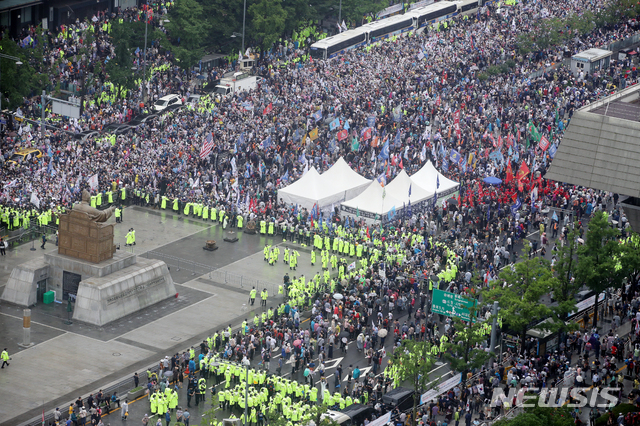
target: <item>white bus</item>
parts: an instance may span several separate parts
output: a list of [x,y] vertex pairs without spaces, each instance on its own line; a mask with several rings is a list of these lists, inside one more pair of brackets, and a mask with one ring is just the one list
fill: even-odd
[[414,26],[416,29],[427,26],[427,25],[451,18],[458,14],[458,5],[459,4],[447,1],[441,1],[425,7],[416,9],[404,15],[413,17],[414,21]]
[[410,31],[414,29],[414,20],[412,16],[404,15],[399,15],[365,24],[358,28],[363,30],[367,35],[367,43],[371,43]]
[[458,5],[458,14],[464,15],[468,15],[475,14],[480,7],[482,7],[481,0],[463,0],[454,2]]
[[310,48],[310,54],[313,59],[320,59],[322,60],[340,56],[346,51],[352,49],[365,45],[367,42],[367,34],[360,28],[349,30],[341,33],[318,41],[312,44]]

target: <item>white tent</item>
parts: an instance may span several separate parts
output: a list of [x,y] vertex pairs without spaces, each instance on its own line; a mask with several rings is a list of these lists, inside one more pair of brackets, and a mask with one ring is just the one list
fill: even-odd
[[403,200],[397,198],[387,189],[382,187],[377,181],[373,181],[369,185],[359,196],[342,203],[342,210],[355,216],[358,215],[371,222],[382,218],[386,221],[386,216],[390,211],[402,209]]
[[341,156],[328,170],[320,175],[321,181],[326,187],[331,192],[339,196],[342,195],[341,198],[331,202],[336,204],[343,201],[351,199],[361,194],[372,181],[360,175],[351,168]]
[[318,202],[322,195],[322,184],[320,180],[320,175],[314,167],[311,167],[305,175],[290,185],[278,191],[278,198],[283,199],[285,203],[300,205],[308,209],[312,208],[314,204]]
[[438,183],[437,193],[439,198],[452,194],[457,190],[459,183],[458,183],[447,178],[439,172],[429,160],[418,172],[411,176],[412,181],[433,195]]
[[[432,190],[428,190],[422,187],[418,184],[410,177],[407,174],[403,169],[386,187],[387,193],[393,194],[393,196],[401,201],[400,206],[396,206],[397,209],[402,208],[403,203],[408,206],[409,201],[414,205],[430,198],[435,194]],[[409,197],[409,188],[411,188],[411,193]]]
[[344,201],[357,196],[365,190],[371,181],[363,177],[351,169],[341,157],[329,170],[320,175],[314,166],[301,178],[285,188],[278,190],[278,197],[287,203],[298,205],[311,210],[316,203],[321,210],[328,210],[333,205],[337,205]]

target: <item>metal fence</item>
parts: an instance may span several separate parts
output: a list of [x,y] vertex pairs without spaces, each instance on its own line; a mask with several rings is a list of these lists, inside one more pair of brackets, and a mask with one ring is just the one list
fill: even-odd
[[604,49],[614,52],[630,47],[640,42],[640,34],[636,34],[632,36],[624,39],[622,39],[607,45]]
[[249,291],[253,287],[259,290],[266,288],[270,296],[278,294],[279,284],[246,276],[233,273],[225,270],[217,269],[213,266],[200,263],[191,260],[178,257],[155,251],[149,251],[141,255],[142,256],[151,259],[161,260],[178,272],[190,273],[193,277],[206,275],[209,280],[226,285]]

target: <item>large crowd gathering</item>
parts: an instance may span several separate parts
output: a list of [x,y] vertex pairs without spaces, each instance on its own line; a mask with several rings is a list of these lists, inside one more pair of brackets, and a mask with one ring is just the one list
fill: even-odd
[[[627,222],[617,203],[617,195],[543,179],[574,111],[616,89],[637,83],[637,70],[628,60],[612,61],[610,68],[588,75],[571,73],[565,66],[555,67],[567,53],[603,46],[636,33],[636,20],[623,20],[574,38],[565,44],[526,54],[517,51],[517,36],[532,30],[541,19],[603,8],[603,1],[552,2],[524,1],[498,11],[495,4],[486,5],[475,15],[457,18],[421,33],[392,39],[327,60],[294,60],[307,54],[303,49],[275,47],[256,62],[253,72],[263,77],[256,90],[220,100],[205,93],[195,73],[178,68],[164,48],[153,41],[146,55],[151,78],[129,92],[113,86],[104,74],[104,62],[116,53],[109,31],[122,20],[140,20],[141,11],[133,9],[98,15],[38,37],[33,28],[20,36],[24,49],[44,49],[45,63],[38,65],[55,83],[81,85],[88,72],[94,76],[79,120],[45,114],[49,127],[42,138],[36,124],[15,120],[0,136],[4,180],[0,200],[0,218],[9,229],[29,225],[29,217],[55,224],[55,213],[70,207],[85,187],[91,188],[96,207],[136,203],[237,227],[251,220],[306,238],[324,271],[312,277],[297,276],[287,251],[284,258],[293,268],[281,291],[287,300],[244,323],[240,330],[219,330],[196,351],[174,357],[161,368],[174,372],[172,382],[187,381],[188,401],[204,399],[200,380],[216,379],[215,391],[221,408],[240,415],[247,403],[250,421],[261,425],[266,413],[281,413],[294,425],[311,417],[310,407],[319,400],[339,410],[355,402],[374,405],[377,416],[385,411],[380,396],[403,381],[395,369],[382,367],[405,339],[427,340],[439,355],[457,331],[450,320],[430,314],[430,292],[435,282],[457,293],[473,292],[472,276],[493,280],[502,266],[515,261],[519,241],[538,230],[542,256],[550,244],[563,244],[571,228],[584,232],[584,221],[595,211],[608,209],[624,232]],[[622,361],[637,362],[640,353],[612,331],[604,337],[594,332],[573,335],[554,352],[538,353],[530,341],[525,355],[476,373],[469,387],[454,387],[421,408],[421,424],[440,426],[494,416],[514,401],[489,401],[489,388],[545,384],[570,375],[575,382],[599,383],[614,378]],[[358,218],[343,217],[338,210],[322,211],[329,224],[318,229],[318,213],[281,202],[276,191],[302,176],[312,166],[324,172],[340,157],[365,178],[388,182],[404,169],[410,175],[428,161],[460,186],[456,204],[440,198],[437,204],[395,217],[383,226],[368,226]],[[174,93],[186,100],[191,94],[203,94],[197,103],[159,115],[122,135],[96,134],[85,140],[74,135],[127,121],[148,111],[157,98]],[[349,385],[338,389],[324,378],[324,363],[354,344],[374,373],[360,378],[358,366],[334,372],[336,381],[350,376]],[[150,373],[150,410],[160,418],[179,408],[172,392],[181,392]],[[292,372],[303,384],[252,370],[248,384],[238,366],[250,364],[255,357],[268,366],[272,353],[281,353],[280,364],[292,358]],[[638,313],[633,286],[621,290],[618,323]],[[24,99],[18,117],[39,118],[38,98]],[[20,148],[37,148],[43,153],[10,165],[7,160]],[[511,60],[514,65],[505,73],[486,75],[482,70]],[[235,69],[233,63],[208,73],[207,81]],[[300,312],[310,311],[309,328],[301,326]],[[484,184],[486,176],[500,177],[502,185]],[[201,154],[204,142],[213,141],[211,153]],[[280,260],[265,247],[265,261]],[[559,209],[560,215],[545,214],[549,206]],[[144,54],[136,50],[135,64],[140,64]],[[394,419],[406,420],[406,413],[394,413]],[[251,388],[247,402],[242,396],[246,386]],[[332,130],[328,123],[339,119],[339,126]],[[537,77],[529,76],[542,68],[547,70]]]

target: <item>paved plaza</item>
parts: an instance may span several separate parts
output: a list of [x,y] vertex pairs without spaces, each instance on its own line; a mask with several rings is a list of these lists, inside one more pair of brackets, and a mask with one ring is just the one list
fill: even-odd
[[[281,261],[271,268],[263,262],[262,249],[266,243],[284,245],[280,237],[267,238],[263,236],[238,233],[238,241],[234,243],[223,242],[224,233],[219,224],[144,208],[133,207],[125,209],[124,222],[115,227],[115,242],[123,250],[131,251],[140,256],[157,258],[167,261],[178,294],[174,297],[101,327],[79,323],[67,324],[66,303],[32,306],[31,339],[35,345],[25,350],[18,345],[22,342],[22,308],[0,301],[0,340],[12,356],[11,366],[0,373],[0,424],[13,426],[23,423],[56,407],[68,407],[70,401],[110,385],[156,364],[161,357],[196,345],[222,327],[231,323],[235,329],[245,318],[253,319],[254,313],[248,305],[248,296],[252,283],[267,286],[270,295],[269,306],[275,306],[283,300],[277,296],[277,287],[285,273],[311,275],[319,270],[319,266],[311,267],[309,251],[298,248],[301,254],[298,271],[292,271]],[[30,243],[7,252],[0,267],[0,284],[4,286],[14,266],[55,249],[55,241],[51,240],[43,251],[37,243],[33,252]],[[124,247],[125,235],[130,227],[136,230],[136,246]],[[217,240],[219,249],[212,252],[203,250],[206,240]]]

